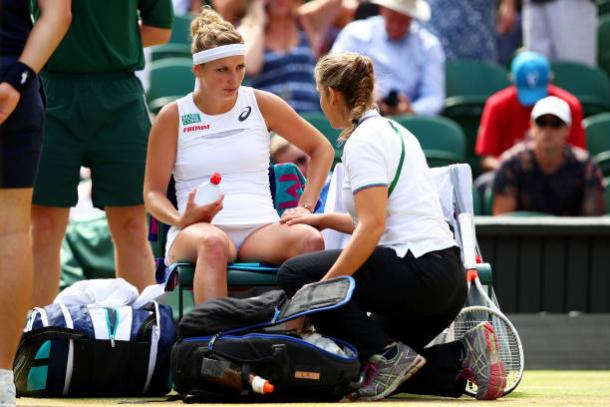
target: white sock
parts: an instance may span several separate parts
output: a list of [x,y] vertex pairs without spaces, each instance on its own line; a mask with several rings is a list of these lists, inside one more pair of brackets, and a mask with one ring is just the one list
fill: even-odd
[[4,369],[0,369],[0,378],[9,376],[7,377],[11,378],[10,379],[14,381],[13,371],[12,370]]

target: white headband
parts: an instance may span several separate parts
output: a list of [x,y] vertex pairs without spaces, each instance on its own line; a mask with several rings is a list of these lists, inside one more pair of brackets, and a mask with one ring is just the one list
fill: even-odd
[[245,55],[245,44],[231,44],[229,45],[224,45],[220,46],[210,49],[198,52],[193,55],[193,64],[196,65],[202,64],[211,61],[227,57],[241,55]]

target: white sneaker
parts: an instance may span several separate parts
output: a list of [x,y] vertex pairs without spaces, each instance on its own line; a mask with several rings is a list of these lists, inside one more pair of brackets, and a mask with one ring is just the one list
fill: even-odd
[[0,407],[16,407],[16,390],[15,388],[13,372],[9,370],[0,369]]

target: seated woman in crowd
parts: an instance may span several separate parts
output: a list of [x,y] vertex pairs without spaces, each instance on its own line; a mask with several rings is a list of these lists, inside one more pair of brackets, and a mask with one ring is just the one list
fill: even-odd
[[458,397],[463,393],[466,378],[475,380],[478,385],[477,399],[494,399],[502,396],[506,381],[505,370],[497,351],[497,339],[492,326],[485,321],[469,332],[459,341],[423,348],[456,318],[466,299],[466,279],[458,248],[444,219],[434,181],[421,148],[414,135],[399,125],[380,116],[373,102],[374,73],[372,61],[367,57],[354,53],[340,53],[324,57],[318,62],[315,72],[321,107],[333,127],[344,129],[341,137],[345,142],[342,160],[344,165],[343,198],[349,213],[309,214],[292,214],[282,220],[288,225],[309,224],[319,229],[330,228],[353,235],[344,249],[305,254],[289,260],[281,266],[278,276],[279,285],[291,296],[305,284],[351,274],[357,283],[350,302],[336,310],[312,315],[311,320],[319,333],[349,341],[357,348],[366,373],[364,385],[352,397],[364,400],[379,400],[397,391]]
[[239,30],[247,40],[246,49],[246,69],[247,77],[253,87],[271,92],[283,98],[298,112],[319,112],[319,108],[313,72],[317,56],[325,35],[335,19],[340,15],[342,9],[340,0],[316,0],[307,5],[307,9],[301,13],[300,0],[254,0],[247,15],[242,21]]
[[[307,184],[299,202],[299,207],[286,211],[285,215],[309,213],[314,207],[333,159],[333,149],[326,139],[277,96],[241,85],[245,72],[243,39],[230,23],[226,22],[213,9],[205,8],[192,24],[193,71],[200,84],[197,90],[162,108],[152,128],[149,141],[144,190],[145,203],[149,212],[159,220],[171,226],[167,239],[166,263],[171,264],[180,260],[195,262],[194,293],[196,303],[227,295],[226,264],[236,260],[279,263],[295,255],[323,248],[323,240],[319,231],[308,225],[289,226],[281,223],[272,203],[268,178],[269,154],[269,129],[281,134],[309,155],[312,163]],[[221,188],[224,195],[211,204],[197,205],[194,200],[196,187],[209,179],[215,171],[222,175]],[[168,184],[172,175],[175,180],[177,210],[167,196]]]

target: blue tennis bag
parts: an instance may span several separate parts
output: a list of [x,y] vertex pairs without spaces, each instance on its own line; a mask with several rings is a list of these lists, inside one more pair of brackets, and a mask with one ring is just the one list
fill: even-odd
[[30,397],[96,397],[119,396],[163,395],[170,391],[170,359],[171,347],[175,340],[175,332],[171,308],[153,301],[142,308],[135,309],[130,306],[111,308],[94,305],[74,305],[52,304],[42,308],[34,308],[27,321],[14,363],[15,380],[18,395]]
[[[286,322],[318,312],[324,312],[340,307],[350,300],[355,284],[352,277],[340,277],[336,279],[306,285],[294,295],[292,299],[288,299],[283,290],[272,290],[257,297],[245,298],[224,298],[207,301],[186,315],[180,322],[178,328],[179,338],[172,350],[172,375],[175,390],[188,402],[301,402],[338,401],[356,388],[360,379],[360,365],[356,349],[350,344],[336,339],[289,329]],[[266,380],[275,388],[270,392],[261,394],[254,384],[255,378]],[[310,335],[316,335],[313,342]]]

